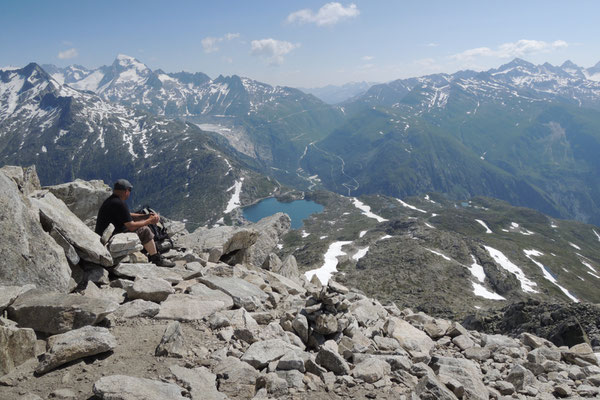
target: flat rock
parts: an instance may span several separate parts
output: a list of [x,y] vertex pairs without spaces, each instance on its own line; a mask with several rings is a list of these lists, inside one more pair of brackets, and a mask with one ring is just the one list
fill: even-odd
[[175,292],[170,283],[163,279],[159,278],[137,278],[132,286],[126,289],[128,298],[132,300],[139,299],[156,302],[159,303],[167,299],[168,296],[175,293]]
[[302,351],[301,349],[288,343],[281,339],[271,339],[253,343],[244,354],[241,358],[242,361],[246,362],[257,369],[261,369],[270,362],[278,360],[289,351]]
[[171,294],[161,303],[159,313],[154,317],[157,319],[169,319],[181,321],[188,321],[201,320],[217,311],[225,309],[225,305],[222,301],[216,300],[199,300],[194,296],[186,294]]
[[418,353],[425,354],[429,354],[435,345],[432,339],[424,332],[414,327],[409,323],[396,317],[390,317],[386,322],[384,326],[384,331],[386,332],[387,336],[395,338],[403,349],[409,352],[413,356]]
[[[316,357],[315,362],[327,370],[332,372],[337,375],[348,375],[350,372],[350,367],[341,355],[337,351],[334,347],[338,347],[336,343],[332,341],[328,341],[321,347]],[[334,346],[328,346],[328,342],[333,342]]]
[[111,195],[112,191],[110,187],[100,180],[95,180],[87,181],[76,179],[75,181],[51,186],[44,187],[59,199],[63,201],[70,210],[79,218],[84,221],[96,216],[100,207],[104,201]]
[[466,398],[472,399],[483,400],[489,399],[489,393],[483,382],[483,376],[480,371],[479,366],[472,361],[464,359],[445,357],[436,357],[432,360],[433,368],[443,382],[442,377],[450,378],[459,382],[464,388]]
[[159,267],[151,263],[119,263],[112,271],[116,276],[134,279],[139,278],[156,278],[163,279],[172,284],[176,284],[183,280],[182,274],[177,272],[176,270]]
[[71,271],[63,249],[43,229],[39,219],[39,213],[33,208],[29,199],[23,196],[15,182],[0,171],[0,232],[2,232],[2,239],[0,243],[0,256],[2,260],[2,268],[0,268],[0,285],[9,286],[21,286],[32,284],[39,288],[64,292],[69,291]]
[[225,400],[229,398],[226,395],[218,391],[216,385],[216,375],[211,372],[206,367],[200,367],[192,369],[182,367],[176,365],[169,367],[169,369],[179,383],[180,381],[184,387],[189,388],[192,400]]
[[0,313],[1,315],[4,311],[18,296],[36,288],[35,285],[30,284],[22,286],[0,286]]
[[51,193],[43,191],[39,191],[30,196],[31,202],[40,210],[40,218],[43,225],[50,226],[61,234],[76,250],[79,256],[84,260],[105,266],[113,266],[113,261],[112,256],[100,241],[100,237],[82,222],[76,215],[71,212],[65,204]]
[[226,309],[230,309],[234,306],[233,299],[229,295],[222,291],[209,288],[209,287],[201,283],[197,283],[186,289],[186,293],[198,298],[200,300],[215,300],[222,301],[224,304]]
[[291,278],[282,275],[271,271],[265,271],[269,281],[274,280],[279,283],[283,285],[289,293],[293,295],[297,295],[306,293],[306,289],[305,289]]
[[110,252],[113,257],[120,257],[131,254],[143,249],[143,247],[139,239],[139,238],[135,232],[128,232],[114,235],[110,240],[108,244],[108,248]]
[[245,362],[241,361],[237,358],[229,356],[223,359],[213,368],[213,372],[218,375],[219,387],[220,391],[239,398],[252,398],[255,393],[255,386],[259,373],[254,367]]
[[188,354],[185,346],[185,339],[182,332],[180,323],[177,321],[172,321],[167,327],[160,342],[155,351],[155,356],[167,356],[181,358],[185,357]]
[[185,400],[189,398],[183,396],[184,389],[177,385],[143,378],[139,378],[122,375],[112,375],[103,377],[96,381],[93,387],[94,394],[102,400]]
[[158,314],[160,310],[160,305],[153,302],[152,302],[139,299],[123,304],[115,311],[115,315],[119,317],[126,318],[146,317],[151,318]]
[[7,326],[0,326],[0,376],[7,374],[29,359],[35,357],[35,346],[37,338],[34,331],[29,328],[22,328]]
[[242,279],[233,277],[226,277],[211,276],[198,278],[199,281],[210,288],[221,291],[231,296],[235,305],[239,307],[242,307],[249,311],[253,311],[261,307],[263,303],[267,301],[268,295],[258,287]]
[[118,308],[118,304],[112,301],[81,296],[73,294],[66,294],[36,290],[31,290],[17,298],[8,308],[9,317],[20,324],[20,326],[32,328],[36,331],[51,334],[59,334],[88,325],[96,324]]
[[350,312],[354,315],[358,322],[362,326],[369,326],[381,319],[386,318],[388,315],[387,311],[377,302],[371,299],[364,298],[354,303],[350,307]]
[[48,340],[48,350],[42,357],[41,361],[36,369],[36,373],[41,374],[45,373],[73,360],[102,353],[113,350],[116,346],[116,340],[107,328],[99,327],[85,326],[85,327],[50,337]]
[[369,358],[357,364],[352,371],[352,376],[355,378],[360,379],[368,383],[373,383],[381,379],[386,375],[391,373],[391,368],[389,364],[385,361],[381,359],[377,358]]

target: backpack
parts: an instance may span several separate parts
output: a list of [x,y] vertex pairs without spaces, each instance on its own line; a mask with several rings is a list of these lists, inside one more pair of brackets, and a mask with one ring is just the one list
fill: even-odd
[[[166,228],[160,220],[157,224],[151,224],[147,225],[154,235],[154,241],[158,252],[163,253],[173,248],[173,242],[168,233]],[[139,210],[135,212],[135,213],[148,215],[152,213],[158,214],[146,204]]]

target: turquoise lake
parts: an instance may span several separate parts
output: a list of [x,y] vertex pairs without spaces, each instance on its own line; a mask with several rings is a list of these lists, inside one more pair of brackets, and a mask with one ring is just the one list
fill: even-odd
[[263,218],[274,214],[278,212],[282,212],[288,214],[291,219],[291,229],[300,229],[303,225],[303,220],[307,218],[312,214],[322,212],[324,207],[321,205],[312,201],[304,200],[297,200],[290,202],[280,202],[275,198],[267,198],[253,205],[243,208],[243,215],[248,221],[256,222]]

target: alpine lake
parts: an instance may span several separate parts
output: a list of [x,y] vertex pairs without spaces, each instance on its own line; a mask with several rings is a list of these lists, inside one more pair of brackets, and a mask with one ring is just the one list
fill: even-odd
[[300,229],[303,225],[303,220],[307,218],[314,213],[319,213],[323,211],[324,207],[316,202],[308,200],[296,200],[289,202],[282,202],[273,197],[264,199],[255,204],[242,208],[244,218],[252,222],[256,222],[263,218],[274,214],[278,212],[286,213],[291,219],[291,229]]

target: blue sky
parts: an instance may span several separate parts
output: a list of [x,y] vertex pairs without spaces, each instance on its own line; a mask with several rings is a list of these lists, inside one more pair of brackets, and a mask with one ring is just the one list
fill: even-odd
[[235,74],[272,84],[306,87],[312,87],[356,81],[380,82],[439,72],[453,72],[466,68],[481,70],[496,67],[518,56],[534,63],[562,64],[567,58],[586,68],[600,62],[600,1],[544,1],[532,0],[510,1],[423,1],[361,0],[333,2],[307,0],[155,1],[151,0],[103,1],[53,1],[3,0],[0,4],[0,66],[21,66],[33,61],[61,66],[77,64],[92,68],[112,63],[118,53],[135,57],[153,69],[161,68],[167,72],[188,71],[205,73],[212,77]]

